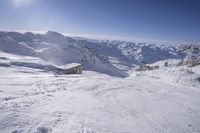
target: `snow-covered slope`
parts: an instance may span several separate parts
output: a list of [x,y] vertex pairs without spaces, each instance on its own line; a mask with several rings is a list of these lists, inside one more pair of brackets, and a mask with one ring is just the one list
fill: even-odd
[[23,34],[15,32],[1,32],[0,35],[0,51],[1,51],[13,54],[21,55],[38,57],[44,60],[54,64],[57,65],[61,65],[70,63],[74,62],[83,64],[84,68],[84,70],[91,70],[102,73],[105,73],[112,76],[122,77],[126,77],[127,75],[124,71],[120,70],[111,64],[108,59],[104,56],[99,54],[94,50],[85,46],[80,45],[76,44],[76,42],[73,38],[66,37],[61,34],[54,32],[48,32],[45,34],[37,34],[27,33]]
[[[174,83],[169,80],[173,77],[176,77],[176,70],[170,71],[170,68],[166,70],[163,69],[157,70],[151,73],[145,72],[138,76],[133,76],[126,78],[118,78],[96,73],[86,72],[81,75],[69,75],[61,76],[43,72],[36,69],[28,68],[22,68],[15,66],[8,67],[0,67],[0,132],[3,133],[130,133],[134,132],[139,133],[200,133],[200,90],[199,86],[195,86],[187,82],[186,85]],[[10,60],[17,60],[21,58],[21,57],[11,57]]]
[[[0,32],[0,133],[133,133],[131,132],[141,133],[200,133],[200,66],[194,66],[192,72],[183,66],[176,67],[176,65],[184,54],[177,52],[175,47],[170,46],[158,45],[142,43],[135,43],[116,41],[101,41],[66,37],[56,32],[48,32],[45,34],[37,34],[27,33],[23,34],[15,32]],[[44,69],[50,66],[67,64],[72,62],[82,63],[85,70],[82,75],[55,75],[51,72]],[[148,71],[137,72],[132,70],[133,66],[142,62],[149,63],[152,65],[159,66],[159,69]],[[119,78],[127,75],[128,70],[131,76],[124,78]],[[169,66],[163,66],[167,60]],[[180,74],[184,75],[180,79]]]
[[0,34],[0,51],[2,51],[15,54],[24,55],[35,56],[35,54],[34,50],[31,49],[27,47],[20,44],[20,42],[14,39],[10,36],[6,36],[5,34],[1,33]]
[[[200,88],[200,65],[198,65],[194,67],[188,67],[184,65],[182,66],[177,66],[177,64],[181,61],[177,59],[169,59],[167,60],[159,61],[155,63],[149,65],[154,66],[159,66],[159,68],[157,69],[152,70],[148,71],[142,71],[140,72],[136,71],[132,71],[131,75],[133,76],[138,75],[147,76],[153,78],[154,78],[163,82],[170,84],[177,84],[185,86],[199,86]],[[168,62],[168,66],[164,66],[165,62]]]
[[86,45],[94,49],[100,54],[107,56],[113,64],[119,68],[126,68],[129,70],[133,65],[142,63],[149,64],[154,63],[160,60],[173,59],[180,59],[184,57],[185,55],[184,53],[177,51],[176,47],[171,46],[167,45],[162,45],[143,43],[126,42],[122,41],[102,41],[88,40],[90,41],[83,40],[79,40],[79,43]]
[[35,34],[28,32],[24,34],[15,32],[0,32],[0,50],[8,53],[27,56],[38,57],[44,60],[57,65],[61,65],[70,63],[74,62],[83,64],[85,70],[90,70],[102,73],[105,73],[112,76],[124,77],[128,76],[127,72],[133,69],[135,65],[143,63],[147,64],[153,63],[160,60],[171,59],[179,59],[185,57],[184,53],[178,52],[176,48],[172,46],[166,45],[160,45],[144,43],[139,43],[119,41],[103,41],[93,40],[78,38],[73,38],[64,36],[59,33],[50,31],[45,34]]

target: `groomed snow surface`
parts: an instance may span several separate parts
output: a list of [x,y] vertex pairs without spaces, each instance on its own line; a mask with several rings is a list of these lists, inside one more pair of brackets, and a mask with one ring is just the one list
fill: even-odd
[[[0,133],[200,133],[200,89],[199,84],[193,84],[194,82],[188,82],[187,85],[180,83],[173,82],[173,74],[176,68],[162,69],[149,72],[136,73],[127,78],[119,78],[88,71],[83,73],[83,75],[74,75],[58,76],[35,69],[18,66],[0,66],[0,77]],[[194,69],[199,72],[199,67]]]

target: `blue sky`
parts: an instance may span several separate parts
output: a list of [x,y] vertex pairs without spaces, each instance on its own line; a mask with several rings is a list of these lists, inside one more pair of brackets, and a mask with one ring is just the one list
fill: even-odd
[[155,40],[173,40],[200,41],[200,0],[0,0],[0,30],[23,30],[46,31],[51,30],[70,34],[85,35],[109,37],[121,38]]

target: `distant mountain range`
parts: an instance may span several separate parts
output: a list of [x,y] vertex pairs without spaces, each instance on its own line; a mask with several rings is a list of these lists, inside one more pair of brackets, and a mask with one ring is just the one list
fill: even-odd
[[171,59],[179,59],[185,56],[184,52],[177,51],[176,47],[169,45],[162,45],[143,43],[139,43],[120,41],[105,41],[93,40],[82,38],[77,38],[67,37],[59,33],[50,31],[44,34],[34,34],[30,32],[24,33],[24,34],[16,32],[0,32],[0,51],[13,54],[25,56],[39,57],[43,60],[50,62],[57,65],[62,65],[74,62],[83,64],[85,70],[90,70],[102,73],[105,73],[112,76],[124,77],[128,76],[127,71],[131,70],[134,66],[142,63],[149,64],[162,60]]

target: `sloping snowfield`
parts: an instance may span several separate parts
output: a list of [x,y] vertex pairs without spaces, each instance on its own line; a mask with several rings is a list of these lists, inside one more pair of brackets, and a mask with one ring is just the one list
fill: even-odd
[[1,75],[0,80],[0,133],[200,133],[200,90],[199,86],[184,86],[179,84],[163,82],[159,79],[148,76],[132,76],[128,78],[116,78],[96,73],[86,72],[82,75],[78,75],[56,76],[52,74],[47,74],[30,68],[6,67],[0,67],[0,71]]

